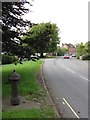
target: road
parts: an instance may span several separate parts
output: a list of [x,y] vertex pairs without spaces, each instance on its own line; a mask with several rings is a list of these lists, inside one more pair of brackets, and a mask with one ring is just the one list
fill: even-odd
[[44,63],[42,68],[43,76],[51,94],[59,110],[59,112],[63,118],[88,118],[88,61],[84,61],[76,60],[75,58],[65,59],[61,58],[57,58],[55,59],[48,59],[44,60]]

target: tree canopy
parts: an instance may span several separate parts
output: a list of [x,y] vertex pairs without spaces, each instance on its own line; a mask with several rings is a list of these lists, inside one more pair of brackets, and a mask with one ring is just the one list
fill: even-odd
[[90,54],[90,41],[89,41],[85,43],[85,49],[88,54]]
[[42,23],[32,26],[27,33],[27,35],[22,38],[24,43],[26,43],[30,46],[31,46],[35,49],[37,53],[41,53],[42,55],[42,53],[51,52],[55,51],[57,48],[57,44],[59,44],[59,39],[58,34],[59,30],[55,23],[51,24],[50,22],[47,23]]
[[78,44],[77,47],[77,52],[80,56],[84,54],[85,54],[85,46],[82,42],[81,44]]
[[2,51],[5,52],[17,55],[19,55],[19,56],[23,54],[22,48],[23,49],[21,38],[20,36],[23,34],[23,30],[27,29],[26,28],[26,26],[30,26],[32,25],[30,21],[26,20],[23,19],[22,16],[23,15],[29,12],[29,11],[30,10],[25,8],[25,4],[29,4],[31,6],[30,2],[27,2],[27,0],[22,1],[24,2],[2,2]]
[[66,48],[60,48],[56,50],[55,53],[57,53],[57,56],[62,56],[67,53],[68,49]]
[[89,43],[88,42],[85,44],[81,43],[76,46],[76,55],[78,59],[79,57],[80,56],[84,56],[82,55],[88,54],[88,47]]

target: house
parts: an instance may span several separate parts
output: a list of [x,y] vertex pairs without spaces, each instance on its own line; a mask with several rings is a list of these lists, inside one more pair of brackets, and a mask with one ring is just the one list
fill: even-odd
[[72,44],[65,44],[67,43],[63,44],[62,42],[62,48],[67,48],[68,49],[67,53],[70,55],[72,55],[76,53],[76,49],[74,45]]

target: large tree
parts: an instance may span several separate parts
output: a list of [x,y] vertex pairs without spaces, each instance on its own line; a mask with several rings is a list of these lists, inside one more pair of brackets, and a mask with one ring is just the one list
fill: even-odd
[[17,55],[22,56],[24,52],[23,48],[26,48],[22,46],[22,44],[21,37],[20,37],[23,33],[23,32],[26,28],[26,26],[28,26],[32,25],[30,21],[26,20],[24,20],[22,16],[27,13],[30,12],[28,11],[30,10],[25,8],[25,4],[29,4],[31,6],[30,2],[27,2],[27,0],[22,1],[24,2],[2,2],[2,51],[5,52]]
[[58,34],[59,30],[55,23],[51,24],[50,22],[46,23],[42,23],[35,25],[31,28],[29,30],[27,33],[27,34],[28,35],[23,37],[23,42],[24,42],[31,46],[39,53],[41,53],[41,56],[43,56],[43,53],[50,52],[52,52],[56,50],[57,48],[57,44],[59,44],[59,38],[58,36],[59,32]]

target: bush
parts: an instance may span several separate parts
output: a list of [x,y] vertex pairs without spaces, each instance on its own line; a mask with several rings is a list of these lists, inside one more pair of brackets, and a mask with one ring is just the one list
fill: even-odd
[[16,62],[18,59],[15,57],[10,55],[4,54],[2,56],[2,64],[10,64]]
[[82,60],[90,60],[90,54],[86,54],[88,55],[83,55],[82,58]]

